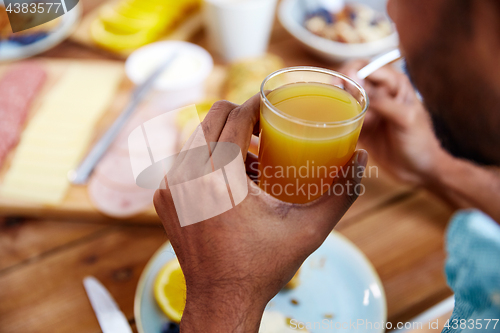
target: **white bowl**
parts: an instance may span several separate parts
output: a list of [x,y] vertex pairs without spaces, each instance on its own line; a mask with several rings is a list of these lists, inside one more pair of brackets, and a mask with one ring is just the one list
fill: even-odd
[[[361,58],[370,58],[392,49],[397,48],[399,44],[399,39],[396,31],[390,35],[382,39],[375,41],[366,43],[350,44],[337,42],[323,38],[312,33],[305,28],[303,24],[306,14],[305,7],[300,2],[308,0],[283,0],[279,9],[279,19],[281,23],[289,33],[305,46],[308,50],[326,60],[337,62]],[[386,0],[358,0],[356,1],[346,0],[346,3],[358,3],[367,5],[379,12],[386,13]]]
[[[62,16],[60,18],[61,22],[55,29],[50,31],[47,36],[34,43],[26,45],[22,45],[12,42],[3,41],[0,50],[0,62],[5,62],[27,58],[49,50],[65,40],[73,31],[78,24],[82,15],[82,4],[77,4],[75,7]],[[1,0],[0,3],[3,7]]]

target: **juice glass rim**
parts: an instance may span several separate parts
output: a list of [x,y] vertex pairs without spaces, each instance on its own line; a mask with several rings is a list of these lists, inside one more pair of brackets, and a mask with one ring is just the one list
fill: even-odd
[[[357,121],[365,115],[369,106],[369,99],[366,92],[362,86],[347,76],[332,70],[317,67],[307,66],[299,66],[295,67],[290,67],[278,70],[272,73],[265,78],[261,85],[260,92],[261,98],[268,108],[277,115],[283,118],[299,124],[317,127],[333,127],[341,125],[348,125]],[[310,121],[289,115],[280,110],[271,103],[264,92],[264,87],[268,81],[276,76],[289,72],[297,72],[297,71],[322,73],[339,78],[348,82],[358,89],[366,102],[362,112],[355,117],[342,121],[326,122]],[[330,84],[334,86],[336,85]]]

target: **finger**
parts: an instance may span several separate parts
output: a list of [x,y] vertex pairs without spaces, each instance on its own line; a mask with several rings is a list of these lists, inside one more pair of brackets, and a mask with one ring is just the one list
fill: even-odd
[[197,174],[199,174],[203,168],[207,167],[207,163],[210,159],[211,153],[210,149],[207,145],[206,139],[201,125],[198,125],[194,131],[183,146],[179,153],[175,157],[171,166],[164,169],[164,182],[160,183],[160,188],[164,188],[167,176],[171,182],[178,183],[187,181]]
[[404,83],[402,83],[395,97],[395,101],[403,105],[408,104],[411,102],[410,95],[413,89],[412,89],[407,85]]
[[373,95],[370,99],[371,100],[370,109],[371,111],[376,113],[384,118],[385,120],[398,126],[406,126],[406,120],[407,118],[405,114],[408,108],[408,106],[399,102],[384,89],[378,89]]
[[302,224],[310,224],[311,216],[315,215],[324,217],[317,219],[318,223],[314,228],[316,232],[320,235],[320,241],[324,240],[334,227],[360,195],[364,193],[364,189],[361,182],[368,159],[368,153],[364,150],[357,150],[351,159],[342,169],[338,171],[338,178],[330,188],[321,198],[304,207],[303,211],[304,219],[300,219]]
[[366,79],[369,83],[375,85],[379,86],[383,86],[393,95],[397,94],[400,82],[401,76],[405,75],[397,71],[391,66],[388,65],[381,68],[370,75]]
[[400,103],[409,104],[413,103],[418,101],[417,95],[415,90],[409,79],[405,74],[401,78],[400,84],[400,88],[396,96],[396,100],[400,102]]
[[250,179],[252,179],[254,182],[258,180],[258,174],[259,170],[258,168],[259,164],[257,156],[250,152],[248,152],[247,155],[245,162],[246,170],[246,172]]
[[[250,145],[252,135],[254,132],[255,127],[258,122],[260,114],[260,95],[256,94],[241,106],[232,110],[228,116],[224,127],[218,141],[221,142],[229,142],[237,144],[240,148],[242,152],[247,152]],[[245,158],[246,154],[244,154]]]
[[355,60],[349,62],[345,65],[338,71],[343,74],[344,74],[362,86],[365,87],[365,85],[366,81],[359,78],[357,74],[360,69],[366,66],[369,62],[368,60]]
[[221,134],[228,117],[231,112],[239,106],[236,104],[223,100],[215,103],[214,104],[205,118],[202,123],[203,132],[207,143],[219,141],[220,134]]

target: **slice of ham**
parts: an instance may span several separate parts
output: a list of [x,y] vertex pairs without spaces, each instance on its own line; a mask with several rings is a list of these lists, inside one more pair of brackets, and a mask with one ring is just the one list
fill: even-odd
[[127,151],[119,150],[115,148],[110,151],[97,166],[94,172],[94,177],[98,179],[101,182],[107,184],[108,187],[114,187],[118,189],[122,189],[128,191],[136,189],[137,187],[132,171],[129,155]]
[[30,106],[46,79],[46,73],[42,66],[35,62],[25,62],[7,71],[0,80],[0,166],[2,165],[7,155],[14,146],[18,143],[22,130],[24,124],[28,114]]
[[91,201],[99,211],[108,216],[116,218],[124,219],[138,214],[152,206],[154,190],[149,190],[143,189],[136,185],[134,175],[133,176],[128,149],[128,134],[135,128],[147,120],[141,109],[138,109],[136,115],[130,119],[113,144],[96,167],[89,182],[88,193]]
[[138,187],[131,189],[118,188],[115,184],[110,186],[100,179],[94,176],[88,187],[88,191],[91,200],[95,207],[105,215],[117,218],[125,218],[133,216],[142,212],[152,205],[155,190],[143,189]]
[[143,189],[137,185],[132,169],[130,159],[128,143],[128,136],[133,130],[155,116],[159,111],[149,109],[147,104],[137,110],[137,114],[130,119],[115,141],[112,146],[97,166],[90,180],[88,188],[89,197],[96,208],[105,215],[116,218],[124,219],[138,214],[152,207],[155,189]]
[[[124,127],[111,147],[97,166],[89,182],[88,191],[91,201],[97,209],[106,215],[116,218],[127,218],[138,214],[153,207],[153,198],[155,190],[138,187],[133,173],[129,151],[129,136],[132,131],[156,117],[165,113],[167,109],[157,107],[155,103],[150,102],[142,105]],[[160,148],[175,155],[178,144],[179,131],[174,124],[162,124],[153,130],[148,130],[148,139],[157,140],[165,139],[165,133],[169,134],[167,139]],[[146,158],[148,163],[152,163],[149,154],[133,154],[134,158]],[[171,111],[177,107],[171,106]],[[131,149],[137,148],[132,145]]]

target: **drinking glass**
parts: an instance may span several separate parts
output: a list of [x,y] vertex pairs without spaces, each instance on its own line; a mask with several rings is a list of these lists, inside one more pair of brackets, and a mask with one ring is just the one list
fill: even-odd
[[[261,103],[259,158],[259,186],[266,192],[283,201],[303,204],[314,200],[330,189],[333,181],[341,172],[354,153],[369,102],[365,90],[349,77],[331,70],[312,67],[295,67],[280,70],[268,76],[261,85]],[[323,122],[304,120],[308,117],[298,117],[292,116],[282,111],[270,102],[267,95],[275,90],[296,83],[317,83],[335,86],[344,90],[354,97],[360,107],[361,112],[351,119],[334,122]],[[323,112],[336,112],[334,108],[321,111]],[[304,108],[303,113],[310,112],[309,108]],[[336,194],[341,189],[336,189]]]

